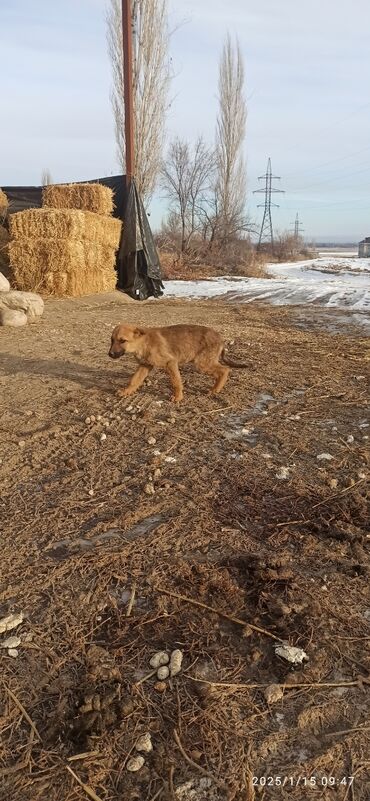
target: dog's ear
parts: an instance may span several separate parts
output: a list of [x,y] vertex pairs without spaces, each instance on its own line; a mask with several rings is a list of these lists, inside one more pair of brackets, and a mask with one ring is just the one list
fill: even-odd
[[145,333],[145,329],[143,328],[135,327],[133,330],[133,334],[135,338],[137,338],[143,336]]

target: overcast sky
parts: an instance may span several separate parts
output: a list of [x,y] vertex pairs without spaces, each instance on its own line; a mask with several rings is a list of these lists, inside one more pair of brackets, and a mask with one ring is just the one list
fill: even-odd
[[[308,238],[357,240],[370,234],[370,0],[250,0],[170,0],[171,28],[182,22],[172,37],[171,52],[175,77],[172,88],[173,100],[167,122],[168,141],[176,134],[192,142],[200,133],[212,144],[217,112],[218,59],[226,32],[238,35],[245,63],[248,116],[245,150],[248,171],[249,213],[258,223],[262,210],[257,209],[258,176],[265,171],[268,156],[272,159],[273,173],[282,177],[279,183],[286,194],[277,196],[280,207],[274,211],[274,227],[288,229],[298,211]],[[110,99],[111,76],[106,47],[105,0],[0,0],[0,41],[2,61],[0,185],[39,184],[42,168],[49,168],[55,181],[74,181],[118,173]],[[157,227],[164,212],[164,201],[156,197],[151,208],[152,225]]]

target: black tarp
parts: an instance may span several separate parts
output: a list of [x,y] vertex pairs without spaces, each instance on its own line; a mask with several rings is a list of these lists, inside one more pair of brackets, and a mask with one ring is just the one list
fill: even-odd
[[[100,183],[112,189],[114,193],[114,216],[123,221],[123,233],[117,255],[116,267],[117,273],[117,287],[132,297],[138,300],[143,300],[151,296],[158,297],[163,294],[163,288],[159,258],[145,210],[134,181],[131,181],[130,191],[127,197],[125,177],[121,175],[91,180],[83,183]],[[3,190],[8,197],[10,214],[30,208],[39,208],[42,204],[42,187],[28,187],[24,186],[8,187],[3,186]]]

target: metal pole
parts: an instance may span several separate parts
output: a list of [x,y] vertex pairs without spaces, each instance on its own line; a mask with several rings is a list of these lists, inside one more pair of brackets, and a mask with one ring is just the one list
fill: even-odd
[[133,59],[132,36],[132,23],[131,0],[122,0],[122,29],[123,63],[124,96],[125,128],[125,147],[126,169],[126,186],[128,191],[135,169],[134,138],[134,109],[133,86],[132,65]]

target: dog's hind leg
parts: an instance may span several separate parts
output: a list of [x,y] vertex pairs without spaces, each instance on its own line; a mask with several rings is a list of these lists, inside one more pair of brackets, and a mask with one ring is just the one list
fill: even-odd
[[181,376],[179,370],[177,361],[170,361],[166,366],[166,370],[170,378],[174,393],[171,399],[175,402],[180,402],[183,398],[183,386]]
[[149,373],[152,368],[145,366],[140,366],[136,371],[132,377],[127,387],[119,390],[117,394],[121,397],[127,397],[134,393],[144,382]]
[[193,361],[198,370],[213,377],[215,382],[210,391],[212,393],[218,394],[223,388],[227,380],[230,370],[229,368],[219,363],[218,358],[218,354],[212,354],[212,361],[210,361],[209,354],[201,354],[198,358]]

